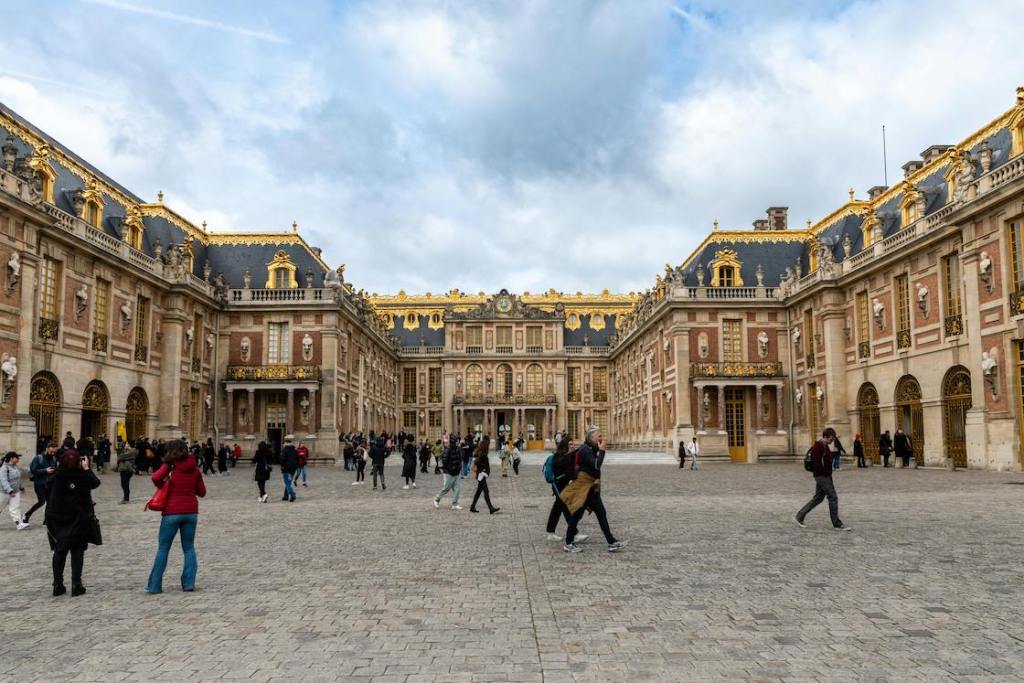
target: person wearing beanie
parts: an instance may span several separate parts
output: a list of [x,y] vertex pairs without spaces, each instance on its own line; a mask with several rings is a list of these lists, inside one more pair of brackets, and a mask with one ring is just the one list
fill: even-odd
[[585,441],[577,453],[575,463],[576,478],[562,490],[560,496],[570,514],[564,547],[565,551],[571,553],[581,552],[582,548],[575,543],[578,525],[584,513],[588,510],[594,513],[608,544],[608,552],[617,552],[627,545],[627,541],[617,540],[611,531],[607,518],[607,513],[600,495],[601,489],[601,467],[605,456],[604,438],[597,426],[591,425],[585,429]]

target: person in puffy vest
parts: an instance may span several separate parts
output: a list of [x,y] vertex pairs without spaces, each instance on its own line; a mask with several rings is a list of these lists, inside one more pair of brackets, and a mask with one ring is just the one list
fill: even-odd
[[460,481],[460,476],[462,468],[462,455],[456,439],[452,438],[449,442],[449,446],[442,459],[442,465],[444,477],[443,489],[433,499],[434,508],[439,508],[441,498],[451,490],[452,496],[451,510],[463,510],[458,504],[461,490]]

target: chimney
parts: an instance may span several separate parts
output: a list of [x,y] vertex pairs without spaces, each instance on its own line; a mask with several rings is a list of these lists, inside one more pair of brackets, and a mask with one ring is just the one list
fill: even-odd
[[756,231],[769,230],[769,223],[767,219],[759,219],[754,221],[753,222],[753,229]]
[[946,152],[953,147],[950,145],[931,145],[921,153],[921,157],[925,164],[928,164],[942,156]]
[[889,187],[881,185],[877,185],[868,189],[868,196],[869,200],[873,200],[885,192]]
[[923,162],[918,160],[912,160],[905,163],[902,167],[904,173],[904,177],[907,178],[915,172],[923,167]]
[[769,224],[771,230],[786,230],[788,226],[787,217],[788,207],[769,207],[767,210]]

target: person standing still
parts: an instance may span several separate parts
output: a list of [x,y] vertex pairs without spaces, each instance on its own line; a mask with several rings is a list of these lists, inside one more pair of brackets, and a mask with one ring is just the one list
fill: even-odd
[[184,441],[174,440],[169,443],[163,464],[152,476],[152,481],[158,488],[169,487],[166,504],[161,514],[161,520],[158,532],[158,547],[146,588],[146,592],[152,594],[162,593],[162,581],[173,540],[180,534],[184,560],[180,581],[182,590],[186,592],[194,591],[198,567],[197,557],[194,545],[198,522],[198,498],[206,495],[206,487],[194,457],[189,453]]
[[0,511],[7,507],[10,515],[18,530],[26,529],[29,525],[22,516],[21,509],[21,504],[23,488],[20,483],[21,479],[21,471],[18,465],[21,456],[12,450],[3,456],[3,463],[0,467]]
[[909,467],[910,458],[913,453],[912,442],[910,436],[905,433],[901,428],[897,428],[896,432],[893,439],[893,445],[897,456],[901,462],[901,468],[905,468]]
[[57,442],[48,439],[44,451],[38,454],[30,463],[30,475],[37,501],[24,515],[24,521],[28,523],[33,513],[38,509],[46,504],[46,484],[56,471],[59,461],[57,454]]
[[373,489],[377,490],[377,481],[379,476],[382,491],[386,490],[386,486],[384,474],[385,459],[389,456],[387,442],[382,438],[378,438],[370,448],[371,474]]
[[815,484],[815,492],[810,501],[797,512],[795,520],[799,526],[806,528],[804,521],[807,514],[824,500],[828,499],[829,511],[834,530],[851,531],[850,527],[844,525],[838,515],[838,498],[832,478],[832,452],[830,448],[834,443],[836,436],[834,429],[826,428],[822,434],[822,438],[815,442],[811,449],[811,459],[812,471]]
[[90,541],[91,531],[90,518],[93,514],[94,506],[90,491],[100,486],[100,479],[91,471],[88,457],[80,456],[75,449],[68,449],[61,454],[57,470],[47,483],[47,503],[44,518],[49,543],[52,551],[53,595],[58,596],[66,593],[63,577],[67,556],[71,554],[72,597],[87,593],[82,581],[85,552]]
[[133,443],[127,449],[119,442],[117,454],[117,461],[115,468],[119,475],[123,497],[119,504],[128,504],[130,497],[130,485],[135,469],[135,463],[138,453]]
[[678,449],[677,456],[679,463],[679,469],[683,469],[687,458],[687,449],[685,441],[680,441],[678,445]]
[[889,431],[887,429],[879,438],[879,452],[883,460],[883,468],[887,468],[890,467],[889,458],[892,451],[892,442]]
[[856,460],[857,467],[862,468],[866,467],[863,443],[859,433],[855,435],[854,446],[854,453]]
[[700,451],[699,444],[696,437],[694,436],[689,444],[687,444],[687,451],[690,457],[690,470],[695,471],[699,469],[697,462],[697,457]]

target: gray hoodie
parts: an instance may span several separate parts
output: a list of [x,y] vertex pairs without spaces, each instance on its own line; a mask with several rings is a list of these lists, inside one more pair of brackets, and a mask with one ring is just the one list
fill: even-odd
[[16,466],[9,463],[4,463],[0,468],[0,489],[5,494],[18,493],[21,489],[21,470]]

